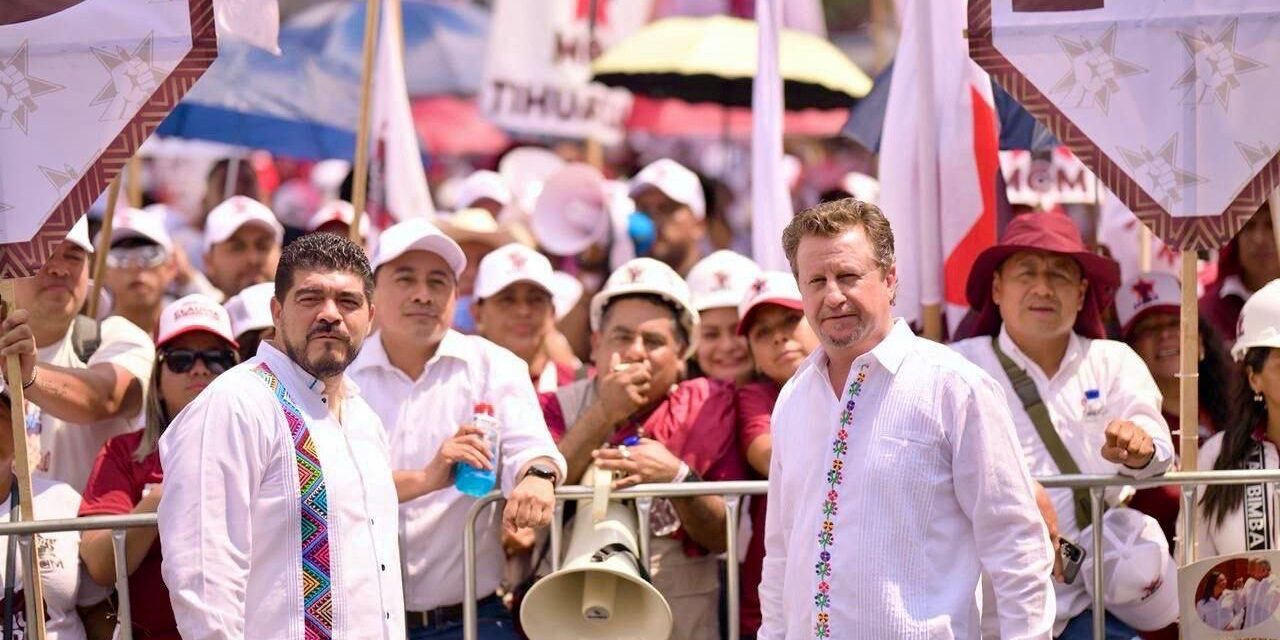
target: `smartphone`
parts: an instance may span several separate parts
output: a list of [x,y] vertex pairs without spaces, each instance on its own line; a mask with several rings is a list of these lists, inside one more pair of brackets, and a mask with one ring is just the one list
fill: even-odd
[[1065,538],[1059,537],[1059,554],[1061,559],[1063,576],[1064,583],[1071,584],[1075,581],[1084,560],[1087,554],[1086,550],[1075,543]]

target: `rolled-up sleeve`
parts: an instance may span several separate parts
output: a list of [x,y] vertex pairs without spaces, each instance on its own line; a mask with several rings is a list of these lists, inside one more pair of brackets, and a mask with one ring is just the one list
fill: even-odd
[[943,422],[952,424],[951,437],[955,494],[960,507],[970,521],[983,570],[991,578],[997,600],[1002,639],[1051,638],[1055,616],[1055,598],[1052,581],[1053,553],[1046,526],[1036,504],[1034,487],[1017,441],[1011,414],[1000,388],[989,376],[982,374],[966,382],[952,381],[949,391],[952,416]]
[[[1173,461],[1175,452],[1170,431],[1161,411],[1162,396],[1147,367],[1139,355],[1126,345],[1118,343],[1112,345],[1114,352],[1108,354],[1109,365],[1115,367],[1114,374],[1110,378],[1113,382],[1110,394],[1117,413],[1111,418],[1131,421],[1152,436],[1154,455],[1149,464],[1140,469],[1133,469],[1119,464],[1119,473],[1137,478],[1145,478],[1160,475],[1169,470]],[[1188,421],[1191,429],[1195,429],[1195,421]]]
[[182,637],[188,640],[244,638],[245,600],[252,548],[252,502],[278,439],[271,415],[247,410],[243,397],[230,393],[204,393],[180,413],[161,438],[158,446],[165,474],[164,491],[158,510],[160,540],[163,548],[162,573],[170,592],[175,617]]
[[557,468],[559,479],[567,476],[567,464],[557,447],[545,420],[539,399],[527,374],[528,365],[506,350],[496,350],[491,354],[489,397],[496,399],[496,417],[501,424],[500,469],[503,495],[509,495],[520,479],[518,475],[521,469],[532,460],[543,457],[551,459]]

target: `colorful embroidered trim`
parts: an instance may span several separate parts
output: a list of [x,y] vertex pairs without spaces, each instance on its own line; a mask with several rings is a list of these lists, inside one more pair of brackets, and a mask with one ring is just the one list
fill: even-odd
[[868,364],[863,364],[846,392],[848,398],[839,420],[839,429],[832,444],[832,463],[827,475],[827,492],[822,508],[823,520],[818,534],[819,556],[815,571],[818,583],[814,598],[815,612],[814,638],[832,638],[830,621],[832,569],[832,550],[835,546],[834,528],[838,512],[839,490],[843,481],[843,459],[848,449],[848,431],[852,422],[852,414],[867,377]]
[[284,387],[265,362],[253,369],[273,392],[287,420],[295,448],[299,493],[300,526],[304,624],[305,640],[325,640],[333,637],[333,620],[328,523],[327,490],[320,461],[303,415]]

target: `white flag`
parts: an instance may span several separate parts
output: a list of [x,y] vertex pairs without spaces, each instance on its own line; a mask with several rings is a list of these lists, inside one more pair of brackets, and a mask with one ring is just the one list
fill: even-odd
[[[405,76],[403,53],[403,26],[400,0],[385,0],[379,38],[372,100],[371,133],[372,157],[377,158],[380,150],[385,199],[384,206],[394,219],[399,220],[421,216],[434,216],[435,209],[428,189],[417,136],[413,123]],[[446,122],[437,126],[447,126]]]
[[964,35],[966,3],[905,0],[899,3],[902,28],[886,110],[881,147],[880,170],[881,206],[894,229],[898,279],[897,312],[910,321],[921,319],[924,306],[943,305],[954,328],[966,308],[964,291],[969,271],[978,254],[996,240],[995,184],[998,165],[998,134],[989,76],[970,60]]
[[279,9],[277,0],[214,0],[214,9],[215,25],[219,40],[228,39],[238,40],[279,55],[281,52],[278,46],[279,22]]
[[782,143],[784,107],[783,84],[779,66],[779,42],[782,18],[782,0],[756,0],[756,17],[758,32],[758,60],[757,73],[753,81],[752,177],[752,251],[754,260],[765,270],[790,270],[781,245],[782,231],[793,215],[789,191],[782,169],[783,155]]

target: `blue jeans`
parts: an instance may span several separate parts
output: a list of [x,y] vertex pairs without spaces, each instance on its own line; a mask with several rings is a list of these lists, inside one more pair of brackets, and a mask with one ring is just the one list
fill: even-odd
[[[1062,633],[1058,636],[1056,640],[1092,640],[1093,621],[1091,608],[1086,610],[1070,620]],[[1138,632],[1107,612],[1105,616],[1104,631],[1104,637],[1108,640],[1130,640],[1138,636]]]
[[[478,609],[478,640],[516,640],[515,626],[510,613],[502,603],[496,599],[488,603],[481,604]],[[446,623],[430,627],[419,626],[408,628],[408,640],[461,640],[463,636],[463,626],[460,622]]]

